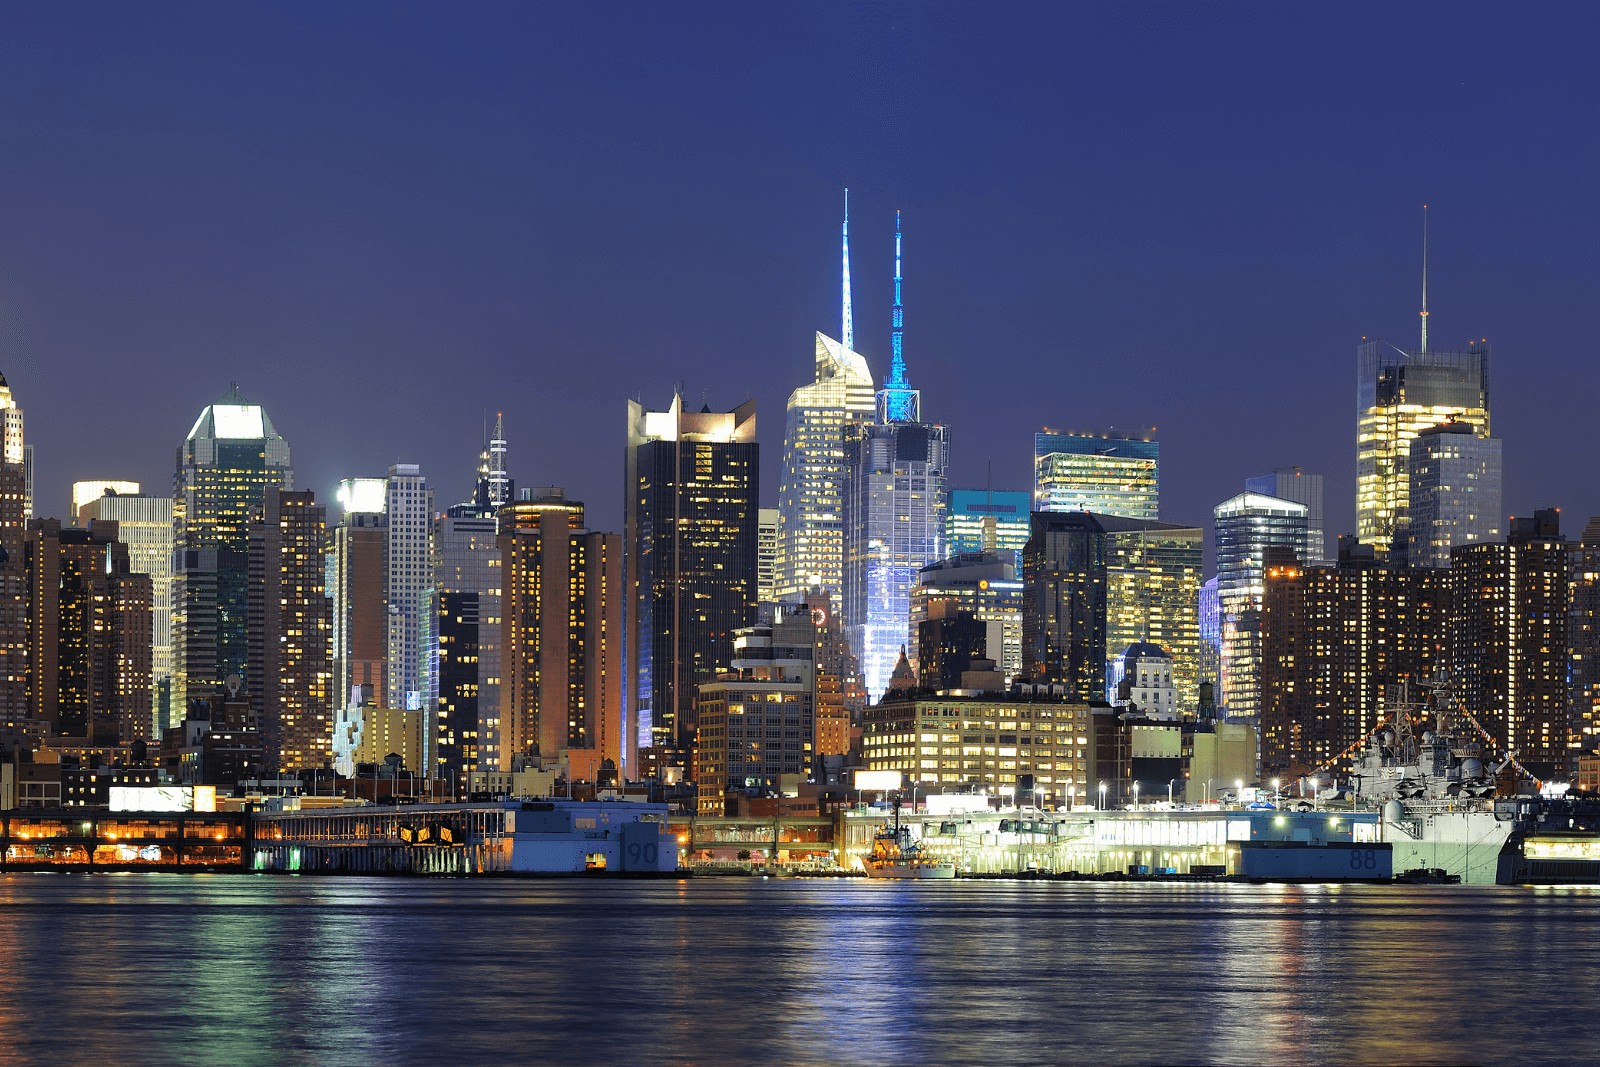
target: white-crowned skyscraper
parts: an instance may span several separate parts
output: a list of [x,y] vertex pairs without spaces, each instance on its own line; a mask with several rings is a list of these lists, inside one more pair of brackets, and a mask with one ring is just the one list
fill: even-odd
[[779,492],[775,595],[780,600],[797,600],[813,589],[827,590],[837,610],[841,598],[844,553],[843,492],[847,472],[846,443],[874,418],[874,383],[865,358],[851,349],[852,320],[849,277],[848,210],[846,206],[841,334],[847,338],[843,343],[818,332],[814,339],[814,381],[792,391],[788,401]]
[[1221,666],[1222,700],[1230,717],[1247,717],[1260,713],[1260,615],[1264,591],[1265,557],[1268,548],[1288,548],[1301,560],[1306,555],[1308,509],[1305,504],[1246,491],[1214,508],[1217,561],[1217,592],[1221,629]]
[[1502,503],[1502,440],[1478,435],[1469,423],[1452,421],[1421,431],[1410,444],[1407,540],[1407,560],[1412,566],[1449,567],[1453,547],[1482,542],[1498,542],[1504,535]]

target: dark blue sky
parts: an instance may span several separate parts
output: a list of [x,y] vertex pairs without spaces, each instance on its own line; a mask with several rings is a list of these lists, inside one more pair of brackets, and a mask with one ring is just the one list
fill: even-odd
[[857,343],[880,375],[887,366],[893,210],[904,210],[908,365],[926,414],[952,426],[955,484],[1027,486],[1032,432],[1040,427],[1160,427],[1164,518],[1209,525],[1211,508],[1259,469],[1297,462],[1328,474],[1330,534],[1352,526],[1355,346],[1364,334],[1415,344],[1420,204],[1432,204],[1431,343],[1492,340],[1495,431],[1506,440],[1506,508],[1562,505],[1570,533],[1600,507],[1593,428],[1600,369],[1590,325],[1600,281],[1600,79],[1591,53],[1600,19],[1564,23],[1546,11],[1393,5],[1105,5],[881,5],[862,9],[807,3],[692,8],[665,4],[350,6],[13,5],[0,12],[0,365],[26,408],[43,514],[64,513],[71,479],[132,476],[164,491],[177,445],[201,408],[237,379],[291,441],[300,484],[325,491],[337,478],[418,460],[449,502],[466,494],[485,413],[504,408],[518,483],[558,482],[588,501],[596,526],[620,527],[624,399],[664,406],[674,384],[720,408],[757,397],[767,500],[774,499],[785,395],[810,375],[814,329],[837,334],[839,191],[851,187]]

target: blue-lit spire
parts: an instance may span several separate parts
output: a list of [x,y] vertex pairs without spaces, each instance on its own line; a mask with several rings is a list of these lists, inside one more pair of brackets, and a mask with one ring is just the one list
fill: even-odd
[[848,237],[848,188],[844,192],[844,215],[842,233],[842,317],[841,340],[843,347],[847,350],[853,350],[853,323],[851,293],[850,264]]
[[894,290],[891,343],[892,359],[889,376],[878,396],[878,414],[880,423],[917,422],[920,418],[920,393],[908,386],[903,355],[903,314],[901,248],[901,214],[896,211]]

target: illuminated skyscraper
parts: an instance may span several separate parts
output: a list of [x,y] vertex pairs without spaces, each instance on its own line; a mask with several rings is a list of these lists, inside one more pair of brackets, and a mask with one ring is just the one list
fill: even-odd
[[876,701],[885,692],[900,654],[917,648],[910,624],[910,596],[922,568],[945,557],[944,525],[947,497],[948,442],[945,426],[921,421],[920,393],[907,382],[902,345],[903,320],[900,228],[897,212],[892,333],[893,360],[890,373],[876,399],[877,423],[862,427],[846,447],[844,595],[841,614],[861,668],[869,698]]
[[434,585],[437,602],[438,630],[434,773],[459,786],[469,781],[473,771],[499,768],[501,597],[502,558],[497,538],[497,516],[479,512],[475,504],[457,504],[436,519],[434,538]]
[[48,721],[54,734],[95,739],[100,743],[154,739],[150,696],[151,594],[149,577],[130,572],[128,547],[117,541],[115,525],[95,521],[88,529],[63,527],[57,519],[43,519],[30,523],[25,550],[30,599],[31,659],[28,673],[30,717]]
[[360,685],[363,701],[384,706],[387,613],[385,603],[386,565],[385,480],[381,478],[348,478],[341,481],[336,494],[343,518],[330,537],[331,570],[333,691],[337,708],[351,702],[353,688]]
[[[432,535],[433,531],[433,492],[416,464],[395,464],[389,468],[385,497],[386,545],[386,699],[389,706],[432,714],[435,609],[433,601]],[[424,756],[432,759],[430,727],[424,722]]]
[[1245,491],[1306,504],[1308,510],[1307,557],[1301,565],[1310,566],[1329,561],[1324,524],[1324,477],[1320,474],[1308,471],[1298,466],[1277,468],[1264,474],[1246,479]]
[[1055,513],[1038,511],[1032,515],[1032,532],[1024,557],[1023,670],[1034,681],[1064,685],[1069,699],[1083,702],[1103,700],[1105,693],[1106,663],[1106,533],[1095,516],[1084,512]]
[[258,714],[268,758],[280,772],[329,767],[333,757],[333,677],[331,657],[331,604],[326,594],[324,558],[325,512],[310,491],[295,492],[268,487],[262,510],[249,527],[249,655],[247,687]]
[[625,515],[626,673],[624,757],[629,778],[686,770],[694,738],[693,703],[697,687],[731,662],[733,633],[752,620],[756,599],[758,536],[758,450],[754,401],[727,412],[684,412],[681,396],[675,394],[668,411],[647,411],[637,402],[628,403]]
[[1255,493],[1242,493],[1217,506],[1214,511],[1217,560],[1217,585],[1221,627],[1221,701],[1230,717],[1247,717],[1259,714],[1260,694],[1260,615],[1264,586],[1264,559],[1268,548],[1287,548],[1298,559],[1306,555],[1308,508],[1305,504]]
[[1034,509],[1040,511],[1083,511],[1146,520],[1158,519],[1159,477],[1159,443],[1151,438],[1112,434],[1068,434],[1046,430],[1035,434],[1035,472]]
[[1021,572],[1021,554],[1030,535],[1031,498],[1029,493],[952,489],[949,494],[950,499],[946,516],[946,551],[951,555],[984,552],[999,552],[1009,556],[1019,576]]
[[874,416],[873,380],[864,357],[818,332],[815,337],[815,381],[796,389],[789,398],[779,494],[776,598],[791,601],[818,587],[828,591],[837,606],[841,592],[844,549],[843,493],[847,470],[846,445]]
[[1503,536],[1501,501],[1502,445],[1500,439],[1480,436],[1469,423],[1451,422],[1421,431],[1411,442],[1409,456],[1407,558],[1412,565],[1448,568],[1452,549],[1463,544],[1497,541]]
[[1569,744],[1593,753],[1600,738],[1600,517],[1590,517],[1579,541],[1568,545],[1570,588],[1569,628],[1570,667],[1569,720]]
[[1424,204],[1420,325],[1420,347],[1411,353],[1379,341],[1364,342],[1358,349],[1357,444],[1357,537],[1382,557],[1394,546],[1407,546],[1411,482],[1409,471],[1412,442],[1423,430],[1455,420],[1470,425],[1477,436],[1491,438],[1489,374],[1490,353],[1487,341],[1469,344],[1464,352],[1430,350],[1428,340],[1427,279],[1427,208]]
[[569,500],[558,487],[524,490],[521,499],[501,509],[498,541],[504,585],[502,639],[505,678],[500,688],[500,716],[503,730],[502,769],[509,769],[512,757],[535,752],[548,759],[565,758],[573,780],[597,781],[604,762],[620,767],[622,735],[622,537],[585,529],[583,503]]
[[1197,707],[1201,654],[1198,610],[1203,561],[1203,533],[1202,529],[1155,521],[1096,514],[1106,538],[1106,648],[1108,656],[1108,700],[1117,677],[1116,666],[1125,663],[1127,649],[1137,644],[1157,644],[1170,660],[1178,711],[1192,714]]
[[190,696],[206,697],[230,677],[245,678],[248,658],[246,631],[248,572],[248,527],[251,515],[263,507],[268,488],[292,489],[290,448],[260,406],[246,402],[234,384],[223,398],[204,409],[178,451],[173,503],[174,542],[172,715],[183,714]]
[[166,727],[179,725],[181,717],[174,715],[171,700],[172,648],[172,571],[174,532],[172,497],[137,495],[138,483],[114,483],[134,486],[132,496],[116,491],[85,501],[75,515],[78,525],[87,526],[94,520],[116,523],[116,538],[127,547],[131,573],[148,575],[151,583],[152,644],[150,654],[153,738],[159,739]]

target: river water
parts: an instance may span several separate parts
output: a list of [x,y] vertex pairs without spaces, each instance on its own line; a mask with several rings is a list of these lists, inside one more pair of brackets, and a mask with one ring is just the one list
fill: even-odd
[[0,876],[0,1061],[10,1063],[483,1064],[1396,1063],[1571,1063],[1600,1061],[1600,892],[1584,889],[965,882],[934,884],[708,878],[679,882],[374,879],[209,875],[49,875]]

